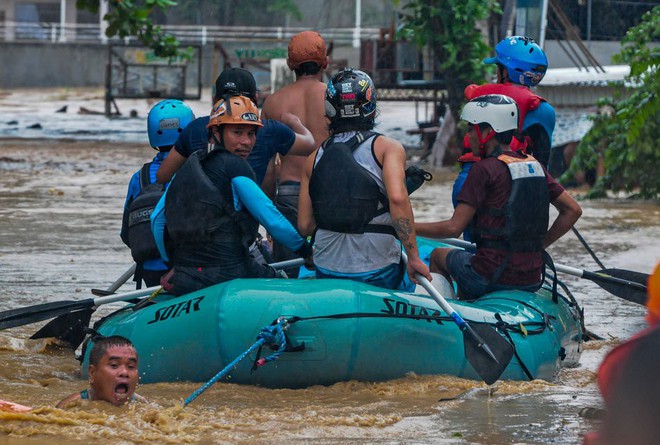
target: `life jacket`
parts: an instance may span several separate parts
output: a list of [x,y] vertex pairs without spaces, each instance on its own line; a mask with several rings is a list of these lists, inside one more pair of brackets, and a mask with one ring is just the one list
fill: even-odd
[[191,154],[170,185],[166,197],[165,207],[168,237],[171,242],[168,248],[190,243],[197,244],[238,242],[246,248],[257,238],[259,223],[246,209],[235,211],[229,173],[225,172],[227,183],[220,189],[211,180],[201,167],[204,162],[214,156],[235,156],[221,148],[217,148],[209,152],[199,150]]
[[149,171],[152,162],[143,164],[139,175],[140,187],[140,191],[136,197],[131,203],[128,209],[128,226],[127,230],[128,244],[131,250],[131,254],[135,262],[139,264],[151,259],[160,258],[160,254],[157,247],[151,228],[150,218],[156,205],[164,192],[164,185],[157,183],[151,183]]
[[[531,141],[521,135],[525,127],[524,122],[527,113],[538,108],[541,102],[546,100],[534,93],[528,88],[524,86],[511,83],[504,83],[502,84],[490,84],[478,85],[474,84],[466,86],[464,93],[466,99],[471,100],[479,96],[491,94],[501,94],[510,97],[516,102],[519,112],[518,130],[521,134],[516,137],[512,138],[511,147],[513,151],[525,151]],[[549,134],[553,133],[550,130]]]
[[379,133],[371,132],[359,132],[346,142],[334,142],[334,138],[329,138],[322,143],[323,152],[322,156],[315,166],[310,179],[309,188],[314,217],[318,228],[341,233],[361,234],[367,232],[395,234],[393,226],[369,224],[374,218],[389,211],[389,202],[376,182],[362,166],[355,160],[353,153],[361,143]]
[[496,217],[505,217],[505,227],[496,228],[478,227],[474,219],[470,230],[473,238],[479,247],[493,248],[510,252],[543,252],[543,240],[548,230],[549,214],[549,192],[544,171],[541,165],[536,159],[529,155],[524,158],[513,157],[505,154],[498,154],[497,159],[506,165],[511,178],[511,188],[506,204],[501,208],[483,208],[477,210],[476,219],[485,214]]

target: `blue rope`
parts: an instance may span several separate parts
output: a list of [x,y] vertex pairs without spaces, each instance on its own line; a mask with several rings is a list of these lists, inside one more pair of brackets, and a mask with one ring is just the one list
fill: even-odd
[[260,348],[264,344],[268,346],[278,346],[278,349],[271,355],[258,361],[257,365],[262,366],[266,363],[277,359],[283,353],[286,348],[286,338],[283,331],[288,327],[286,318],[280,318],[277,324],[264,327],[259,334],[255,343],[243,353],[235,359],[206,383],[191,394],[184,402],[184,408],[210,387],[222,378],[242,360],[256,349]]

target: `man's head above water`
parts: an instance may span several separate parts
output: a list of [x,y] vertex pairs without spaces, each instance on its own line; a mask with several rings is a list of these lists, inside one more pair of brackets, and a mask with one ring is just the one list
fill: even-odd
[[90,353],[90,362],[88,370],[90,386],[89,400],[104,400],[116,406],[122,405],[130,401],[134,394],[138,380],[138,355],[132,343],[126,338],[119,336],[102,337],[96,341]]
[[138,357],[136,349],[127,338],[119,336],[110,336],[96,339],[90,353],[90,363],[88,369],[90,387],[78,393],[74,393],[56,404],[58,408],[65,408],[77,404],[80,400],[99,401],[104,401],[116,406],[121,406],[133,400],[146,401],[135,393],[139,377],[138,372]]

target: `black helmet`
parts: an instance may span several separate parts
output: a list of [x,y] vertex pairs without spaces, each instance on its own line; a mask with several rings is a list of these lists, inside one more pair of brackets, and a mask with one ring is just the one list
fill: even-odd
[[325,97],[325,104],[326,114],[330,120],[339,119],[361,117],[363,118],[375,116],[376,106],[376,91],[372,79],[363,71],[346,68],[333,76],[328,82]]

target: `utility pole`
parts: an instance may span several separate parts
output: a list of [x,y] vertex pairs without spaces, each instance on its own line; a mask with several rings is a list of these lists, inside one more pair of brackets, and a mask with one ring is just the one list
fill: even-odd
[[66,24],[66,0],[60,0],[60,25],[59,42],[65,42],[66,40],[65,28]]
[[355,26],[353,36],[353,48],[360,48],[361,44],[360,38],[361,30],[361,0],[356,0],[355,5]]

